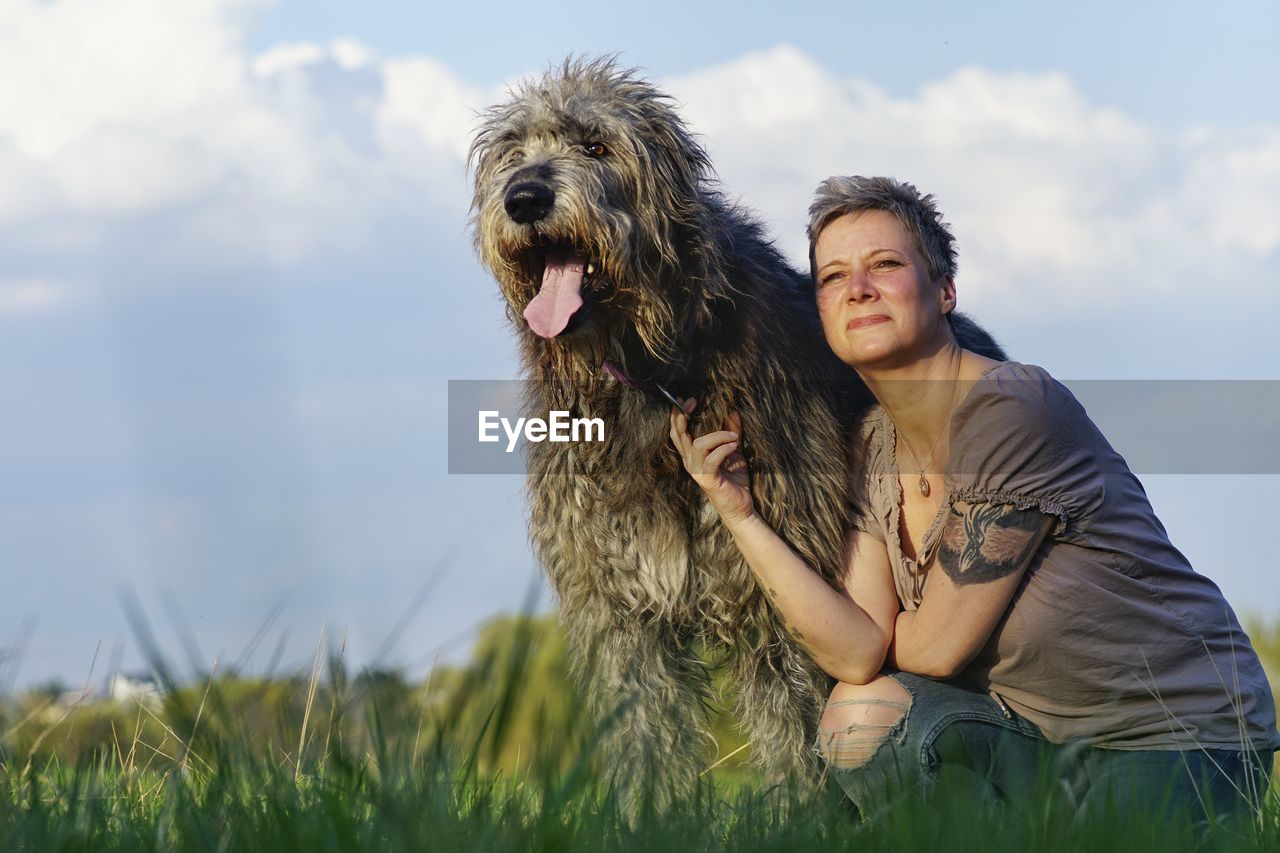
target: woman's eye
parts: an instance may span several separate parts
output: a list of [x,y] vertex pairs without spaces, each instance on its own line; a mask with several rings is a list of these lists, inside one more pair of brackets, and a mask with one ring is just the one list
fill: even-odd
[[594,157],[605,157],[608,153],[608,149],[602,142],[593,142],[587,144],[584,146],[586,153]]
[[877,262],[876,267],[887,268],[901,266],[900,262],[895,260],[885,259]]
[[842,277],[843,273],[833,273],[821,279],[821,284],[824,286],[834,283]]

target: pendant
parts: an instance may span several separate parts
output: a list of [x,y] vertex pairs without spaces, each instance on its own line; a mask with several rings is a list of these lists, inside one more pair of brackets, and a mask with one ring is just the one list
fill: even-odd
[[927,480],[922,473],[920,476],[919,487],[920,494],[925,497],[928,497],[930,493],[930,487]]

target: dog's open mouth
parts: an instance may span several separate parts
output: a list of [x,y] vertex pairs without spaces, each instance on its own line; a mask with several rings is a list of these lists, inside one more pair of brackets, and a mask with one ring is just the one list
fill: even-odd
[[525,255],[525,263],[531,278],[535,278],[541,265],[541,280],[539,291],[526,307],[524,317],[530,328],[537,335],[549,339],[574,331],[585,323],[589,310],[583,296],[584,285],[595,272],[595,265],[586,258],[583,253],[570,245],[557,243],[533,248]]

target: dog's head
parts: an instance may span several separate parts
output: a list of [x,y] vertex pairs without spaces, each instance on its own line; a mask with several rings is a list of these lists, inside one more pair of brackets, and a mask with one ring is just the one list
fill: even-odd
[[550,345],[610,356],[607,350],[627,329],[656,361],[669,361],[679,341],[698,274],[687,266],[699,263],[689,240],[702,230],[709,161],[663,94],[630,71],[618,69],[611,59],[567,60],[563,66],[513,90],[508,100],[486,111],[469,153],[475,176],[472,222],[478,254],[499,282],[515,324]]

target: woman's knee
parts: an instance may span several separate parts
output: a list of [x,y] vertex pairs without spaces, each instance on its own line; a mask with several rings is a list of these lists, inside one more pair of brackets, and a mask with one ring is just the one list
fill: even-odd
[[864,766],[872,759],[910,709],[912,696],[896,679],[881,675],[863,686],[838,682],[832,692],[819,725],[818,748],[825,760],[836,769],[852,769]]

